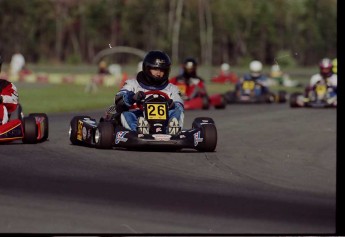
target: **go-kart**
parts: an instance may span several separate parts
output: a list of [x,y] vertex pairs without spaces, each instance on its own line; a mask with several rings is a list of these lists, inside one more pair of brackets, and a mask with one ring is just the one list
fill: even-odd
[[303,107],[320,108],[336,108],[337,106],[337,97],[335,91],[334,93],[334,88],[328,86],[324,83],[318,83],[310,89],[306,89],[308,90],[307,96],[306,96],[300,92],[296,92],[291,94],[289,102],[290,102],[290,107],[293,108]]
[[145,150],[149,149],[170,150],[180,150],[184,148],[189,148],[205,152],[213,152],[217,144],[217,130],[213,119],[206,117],[199,117],[194,119],[191,129],[182,129],[174,135],[168,134],[167,128],[169,119],[168,116],[168,102],[169,98],[166,94],[159,91],[150,91],[146,93],[146,97],[138,107],[143,110],[144,117],[149,124],[148,129],[149,132],[144,134],[126,129],[121,123],[121,113],[115,111],[113,114],[100,118],[99,122],[88,116],[77,116],[73,117],[70,123],[69,137],[72,145],[84,145],[104,149],[120,148]]
[[43,113],[32,113],[27,116],[24,116],[21,105],[18,104],[17,108],[14,112],[10,114],[9,120],[6,124],[0,125],[0,143],[6,143],[11,142],[16,140],[20,140],[24,143],[32,144],[45,141],[48,137],[48,116]]
[[220,94],[214,94],[209,96],[203,93],[198,93],[198,88],[195,88],[196,92],[195,94],[196,95],[191,98],[187,96],[186,95],[186,86],[182,84],[177,86],[183,96],[182,97],[184,101],[184,106],[185,110],[194,110],[201,109],[206,110],[210,108],[212,106],[216,109],[223,109],[227,106],[227,102],[224,96]]
[[203,109],[206,110],[210,108],[212,106],[216,109],[223,109],[225,108],[227,103],[225,98],[223,95],[219,94],[213,94],[215,95],[207,96],[200,96],[190,99],[188,99],[184,100],[184,106],[185,110]]
[[287,95],[286,91],[282,90],[279,90],[277,94],[271,91],[263,92],[262,87],[262,85],[257,82],[253,80],[244,80],[240,85],[238,90],[230,91],[224,94],[227,101],[229,104],[238,103],[272,103],[276,102],[281,103],[285,103],[287,100]]

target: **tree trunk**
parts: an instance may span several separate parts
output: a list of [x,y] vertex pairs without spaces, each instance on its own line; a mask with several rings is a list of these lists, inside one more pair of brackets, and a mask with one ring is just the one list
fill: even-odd
[[198,8],[199,18],[199,32],[200,38],[201,58],[200,62],[201,64],[205,62],[206,58],[207,39],[206,38],[206,28],[204,16],[204,2],[203,0],[199,0]]
[[181,23],[182,13],[184,0],[178,0],[176,11],[175,16],[176,14],[176,19],[174,23],[172,39],[172,59],[173,63],[178,63],[179,54],[178,50],[179,46],[179,35]]
[[206,52],[206,56],[205,61],[206,65],[210,65],[212,64],[212,60],[213,42],[213,29],[212,14],[210,9],[209,2],[210,1],[206,0],[204,2],[204,9],[206,12]]

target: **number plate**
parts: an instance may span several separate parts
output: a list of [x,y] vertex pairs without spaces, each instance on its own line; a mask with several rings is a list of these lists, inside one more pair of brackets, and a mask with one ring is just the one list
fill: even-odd
[[147,119],[150,120],[166,120],[167,118],[167,107],[165,103],[147,103],[146,105],[147,115]]
[[255,82],[253,81],[244,81],[242,86],[244,90],[253,90],[255,85]]
[[317,85],[316,90],[317,95],[320,95],[321,96],[325,94],[326,92],[326,86],[324,85]]

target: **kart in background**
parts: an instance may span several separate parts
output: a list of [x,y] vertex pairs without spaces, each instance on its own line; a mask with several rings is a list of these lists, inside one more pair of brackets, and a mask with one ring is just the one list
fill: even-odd
[[194,119],[191,129],[183,129],[175,135],[171,135],[167,133],[168,119],[168,102],[169,97],[166,94],[159,91],[148,91],[146,96],[139,108],[143,110],[144,117],[149,124],[148,130],[148,134],[144,134],[126,129],[121,123],[121,113],[116,112],[110,116],[101,117],[98,123],[95,119],[88,116],[77,116],[73,117],[70,123],[69,137],[72,144],[77,145],[81,145],[94,147],[102,149],[111,149],[114,147],[120,148],[146,150],[157,149],[161,151],[168,150],[180,150],[185,148],[189,148],[204,152],[213,152],[217,144],[217,130],[213,119],[206,117],[199,117]]
[[223,109],[226,107],[227,103],[227,102],[224,96],[220,94],[214,94],[210,96],[199,96],[192,99],[188,99],[184,100],[184,106],[185,110],[189,110],[202,109],[206,110],[210,108],[210,107],[214,107],[216,109]]
[[11,142],[16,140],[20,140],[24,143],[34,144],[40,142],[47,140],[49,131],[48,124],[49,126],[48,116],[44,113],[32,113],[27,116],[23,116],[22,108],[20,104],[18,104],[17,108],[10,116],[9,120],[6,124],[0,125],[0,143],[6,143]]
[[[186,89],[187,91],[186,85],[181,84],[177,85],[177,86],[181,92],[183,100],[184,100],[184,109],[187,110],[196,110],[201,109],[206,110],[211,108],[209,107],[213,107],[216,109],[223,109],[227,106],[227,102],[225,98],[222,94],[216,94],[210,95],[210,96],[203,93],[198,93],[197,91],[195,97],[191,98],[189,98],[186,94]],[[196,85],[195,90],[198,91],[198,87]],[[203,90],[205,89],[200,89]]]
[[302,93],[298,92],[292,93],[289,100],[290,106],[292,108],[304,107],[319,108],[336,108],[337,106],[337,96],[332,87],[330,87],[323,83],[317,83],[315,86],[309,89],[308,90],[307,96],[306,96]]
[[271,91],[266,91],[268,92],[264,93],[263,94],[262,85],[253,80],[244,80],[240,85],[239,90],[230,91],[224,94],[227,101],[229,104],[240,103],[246,104],[249,103],[275,103],[273,102],[282,103],[286,103],[287,99],[287,95],[286,91],[282,90],[279,90],[277,94]]

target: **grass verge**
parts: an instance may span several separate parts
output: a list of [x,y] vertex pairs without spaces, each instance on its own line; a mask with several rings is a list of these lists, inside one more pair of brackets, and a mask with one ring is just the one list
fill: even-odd
[[37,112],[48,113],[71,112],[85,111],[89,110],[106,108],[113,103],[114,96],[118,89],[111,87],[99,87],[97,92],[89,93],[85,93],[85,86],[77,85],[63,84],[53,85],[21,84],[17,85],[20,103],[22,104],[24,114]]

